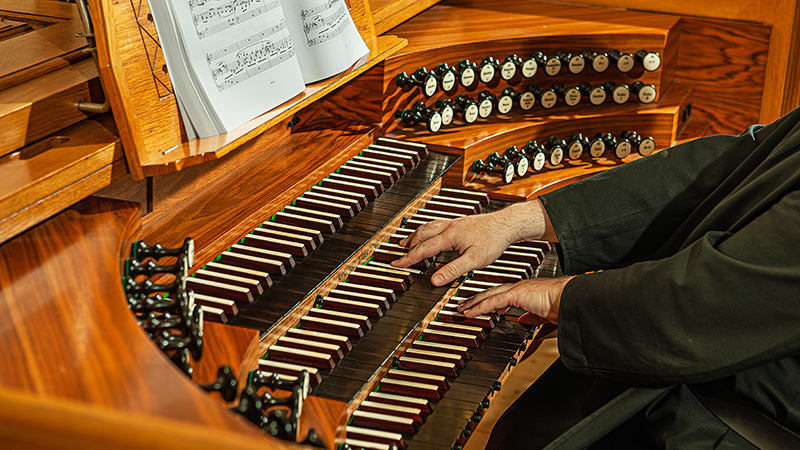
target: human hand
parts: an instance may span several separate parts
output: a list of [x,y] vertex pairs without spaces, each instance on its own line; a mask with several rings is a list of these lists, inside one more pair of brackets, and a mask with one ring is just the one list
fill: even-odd
[[496,212],[450,220],[437,220],[421,226],[409,237],[399,243],[409,248],[409,254],[391,263],[397,267],[407,267],[425,258],[433,256],[443,251],[456,250],[460,256],[435,272],[431,279],[432,285],[441,286],[451,282],[461,275],[475,269],[482,268],[495,261],[510,244],[524,240],[541,238],[545,232],[544,210],[539,200],[515,204]]
[[459,304],[458,311],[470,318],[491,312],[505,313],[510,307],[520,308],[529,313],[520,318],[520,322],[534,326],[549,322],[557,325],[561,298],[564,287],[574,276],[554,278],[535,278],[524,280],[514,283],[497,286],[470,297]]

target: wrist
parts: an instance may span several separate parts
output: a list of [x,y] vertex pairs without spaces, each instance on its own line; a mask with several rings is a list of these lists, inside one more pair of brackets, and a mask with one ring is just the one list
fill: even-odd
[[536,199],[532,201],[513,204],[501,211],[508,215],[507,220],[511,228],[512,243],[540,239],[544,236],[546,229],[545,215],[543,207],[540,200]]

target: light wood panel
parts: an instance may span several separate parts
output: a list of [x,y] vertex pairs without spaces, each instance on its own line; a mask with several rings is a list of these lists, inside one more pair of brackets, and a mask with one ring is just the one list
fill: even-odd
[[797,44],[800,40],[800,3],[796,0],[776,0],[766,3],[747,0],[732,0],[721,2],[700,2],[692,0],[666,0],[655,2],[636,0],[584,0],[579,3],[607,7],[659,12],[694,17],[711,18],[764,24],[770,27],[769,42],[769,52],[766,60],[764,89],[759,117],[759,123],[770,123],[800,105],[800,56],[797,50]]

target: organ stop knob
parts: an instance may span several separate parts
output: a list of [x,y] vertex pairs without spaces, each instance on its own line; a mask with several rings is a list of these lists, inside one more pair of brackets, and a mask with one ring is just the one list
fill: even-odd
[[629,53],[623,53],[617,50],[611,50],[607,53],[611,62],[616,66],[618,71],[622,73],[627,73],[631,71],[634,67],[635,60],[633,56]]
[[500,176],[503,182],[507,184],[511,182],[513,178],[515,170],[513,166],[510,162],[506,162],[503,166],[495,167],[485,163],[482,159],[476,159],[472,165],[472,172],[477,174],[479,173],[496,174]]
[[643,49],[639,49],[634,55],[635,59],[640,63],[645,70],[651,72],[656,70],[660,67],[661,63],[661,59],[660,55],[656,52],[651,52]]
[[585,60],[589,62],[591,66],[593,71],[597,73],[602,73],[606,71],[610,66],[610,62],[608,56],[604,53],[599,53],[592,51],[586,51],[582,53],[585,59]]
[[586,63],[582,53],[576,54],[571,54],[565,51],[559,51],[556,55],[566,64],[568,72],[572,74],[579,74],[584,70]]
[[440,63],[434,70],[434,75],[439,82],[439,87],[445,92],[450,92],[456,87],[457,75],[454,68],[450,67],[447,63]]
[[476,72],[477,66],[473,63],[466,59],[460,61],[457,65],[455,69],[458,76],[459,83],[464,87],[467,88],[471,87],[476,81]]
[[636,95],[639,101],[644,104],[648,104],[653,102],[656,98],[657,93],[654,85],[650,84],[645,84],[640,81],[636,81],[632,83],[630,89],[632,94]]
[[437,88],[438,82],[436,77],[424,67],[420,67],[410,76],[405,72],[398,73],[395,78],[395,83],[400,87],[415,86],[419,86],[427,97],[429,97],[435,94]]

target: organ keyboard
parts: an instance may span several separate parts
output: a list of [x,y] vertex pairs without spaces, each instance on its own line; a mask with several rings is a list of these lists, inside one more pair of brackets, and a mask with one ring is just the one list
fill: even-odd
[[[269,434],[304,440],[312,428],[329,449],[346,442],[351,448],[458,448],[466,441],[532,335],[513,320],[518,311],[466,320],[457,313],[457,300],[501,283],[558,273],[554,254],[543,244],[510,248],[499,260],[446,288],[432,288],[426,279],[444,257],[399,272],[388,264],[406,251],[396,243],[426,222],[492,210],[484,196],[442,186],[474,187],[505,201],[529,198],[569,180],[654,151],[688,135],[740,132],[747,124],[774,120],[782,105],[796,106],[796,92],[782,87],[783,75],[800,73],[784,60],[794,25],[782,13],[778,21],[747,14],[737,24],[690,9],[682,16],[536,2],[452,1],[411,1],[347,0],[350,13],[371,51],[364,64],[308,86],[303,94],[230,134],[207,139],[186,139],[147,3],[89,0],[99,57],[96,64],[80,33],[83,28],[74,4],[44,0],[18,0],[0,10],[0,47],[15,58],[0,69],[0,315],[4,359],[0,366],[1,442],[25,446],[149,447],[155,440],[171,446],[293,448],[297,445],[270,438],[231,409],[266,427]],[[157,332],[176,327],[182,318],[161,315],[178,300],[171,294],[126,300],[120,275],[139,279],[127,285],[130,293],[182,288],[183,280],[158,280],[173,264],[162,246],[130,246],[138,238],[181,249],[187,235],[198,245],[185,282],[204,317],[202,347],[192,326],[191,342]],[[301,404],[300,420],[291,434],[278,429],[290,419],[285,406]],[[482,171],[505,176],[511,183],[499,187],[495,176],[473,176]],[[97,102],[91,114],[76,110],[76,103]],[[137,319],[157,338],[155,343],[137,325]],[[737,77],[730,77],[730,61],[736,61]],[[113,113],[102,113],[104,95]],[[192,346],[194,355],[173,357]],[[127,256],[142,261],[121,266]],[[304,385],[311,394],[293,395]]]

